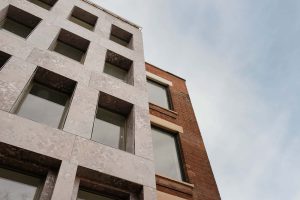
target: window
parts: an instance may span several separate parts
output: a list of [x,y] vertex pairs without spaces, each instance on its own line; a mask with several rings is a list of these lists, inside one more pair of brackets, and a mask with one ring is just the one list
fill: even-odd
[[132,130],[128,130],[130,126],[128,126],[131,122],[130,117],[127,117],[131,114],[132,105],[122,100],[104,93],[100,93],[99,100],[98,109],[96,113],[92,134],[92,138],[91,139],[95,141],[112,147],[130,152],[133,148],[127,145],[133,139],[132,134]]
[[49,10],[54,6],[57,1],[58,0],[28,0],[28,1],[37,5],[45,9]]
[[4,52],[0,51],[0,71],[2,68],[9,59],[9,58],[12,56]]
[[71,16],[70,15],[69,20],[87,29],[92,30],[94,29],[96,23],[98,18],[94,15],[80,8],[75,6],[73,9]]
[[76,82],[42,68],[39,68],[36,73],[33,80],[29,86],[28,91],[24,96],[19,106],[16,111],[18,115],[32,120],[38,122],[46,124],[50,126],[58,128],[62,128],[64,121],[70,102],[70,100],[76,84]]
[[168,93],[168,89],[167,87],[156,82],[151,80],[147,79],[148,86],[149,98],[150,103],[152,103],[159,106],[167,109],[171,109]]
[[[27,38],[33,30],[38,24],[41,20],[41,19],[35,16],[20,9],[10,5],[7,9],[7,14],[5,18],[1,20],[0,24],[1,28],[17,35],[24,38]],[[6,11],[2,11],[2,12],[6,12]]]
[[115,200],[115,199],[108,196],[104,196],[100,194],[98,194],[91,192],[80,189],[79,189],[78,193],[77,200]]
[[63,29],[60,32],[56,41],[54,44],[53,51],[57,52],[63,55],[82,63],[84,63],[85,56],[90,43],[89,41],[81,37]]
[[129,75],[131,72],[132,61],[120,55],[108,50],[106,56],[105,64],[104,69],[104,73],[108,74],[116,78],[128,83],[133,82],[130,79],[131,76]]
[[130,33],[114,25],[112,25],[111,29],[110,40],[111,40],[123,46],[130,48],[132,48],[132,36],[134,36]]
[[0,199],[25,200],[33,200],[38,198],[39,194],[39,188],[42,184],[42,181],[38,178],[30,176],[20,173],[2,168],[0,168]]
[[182,164],[180,156],[179,147],[177,139],[177,137],[174,133],[170,133],[161,129],[154,127],[152,127],[153,143],[154,153],[154,157],[156,172],[160,175],[162,175],[173,179],[182,181],[184,178],[182,167]]

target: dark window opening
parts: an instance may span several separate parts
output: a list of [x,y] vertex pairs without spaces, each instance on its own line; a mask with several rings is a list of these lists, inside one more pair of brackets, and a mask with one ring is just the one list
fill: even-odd
[[130,33],[114,25],[112,25],[111,29],[110,40],[111,40],[121,45],[132,49],[132,41],[133,35]]
[[92,31],[94,28],[96,24],[98,18],[94,15],[76,6],[73,9],[71,16],[70,15],[69,20],[83,27]]

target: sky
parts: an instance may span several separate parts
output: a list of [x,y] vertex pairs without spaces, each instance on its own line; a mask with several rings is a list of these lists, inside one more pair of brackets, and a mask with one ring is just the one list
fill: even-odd
[[144,48],[146,61],[186,79],[193,105],[221,196],[223,200],[300,200],[300,192],[300,86],[300,1],[294,0],[211,0],[153,0],[149,1],[133,0],[93,0],[94,2],[143,27]]

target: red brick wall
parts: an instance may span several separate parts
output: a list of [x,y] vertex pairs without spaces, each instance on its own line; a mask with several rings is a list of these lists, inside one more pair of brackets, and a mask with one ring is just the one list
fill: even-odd
[[221,200],[218,190],[210,164],[196,119],[185,82],[184,80],[160,69],[150,64],[146,63],[146,70],[172,82],[173,86],[169,88],[173,106],[173,110],[177,113],[173,113],[151,104],[150,107],[150,113],[154,115],[169,121],[183,127],[183,132],[185,133],[179,135],[182,152],[184,169],[189,183],[194,184],[194,188],[191,195],[184,194],[180,191],[159,185],[157,185],[158,190],[182,197],[187,199],[202,200]]

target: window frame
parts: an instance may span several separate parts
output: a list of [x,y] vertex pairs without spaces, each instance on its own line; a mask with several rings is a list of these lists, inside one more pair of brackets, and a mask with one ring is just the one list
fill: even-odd
[[[18,113],[24,102],[27,96],[30,92],[34,84],[37,84],[47,88],[54,91],[63,93],[63,92],[56,90],[58,89],[53,88],[50,86],[40,83],[36,82],[38,81],[31,80],[29,84],[26,88],[24,92],[21,96],[20,101],[19,100],[15,109],[14,108],[14,113],[20,117],[22,117],[23,116],[18,115]],[[71,105],[72,99],[74,92],[73,93],[73,95],[71,95],[67,101],[64,107],[64,110],[61,116],[58,127],[54,127],[47,124],[44,125],[55,128],[62,130],[64,126],[66,120],[70,105]],[[23,117],[29,120],[33,121],[35,120],[28,119],[30,118]],[[44,123],[39,122],[35,121],[35,122],[39,123],[44,124]],[[76,86],[74,90],[75,92]]]
[[[174,111],[174,107],[171,93],[170,86],[169,84],[166,84],[152,78],[147,76],[146,81],[147,79],[147,84],[149,84],[148,81],[151,82],[152,82],[159,85],[164,87],[166,91],[166,95],[168,104],[168,108],[166,108],[162,106],[155,103],[150,102],[150,98],[149,98],[149,103],[159,107],[166,110],[173,111]],[[150,93],[148,91],[149,96],[150,97]]]
[[[40,181],[40,185],[39,185],[36,187],[37,189],[34,197],[33,200],[39,200],[41,196],[45,182],[46,181],[45,177],[42,177],[32,173],[17,169],[0,165],[0,171],[1,169],[5,170],[13,172],[11,173],[19,174],[27,176],[41,180]],[[10,178],[8,180],[15,182],[20,183],[27,185],[29,185],[23,182],[19,182],[14,180]],[[0,178],[3,178],[1,175]]]
[[[188,177],[185,159],[183,152],[182,145],[182,143],[179,131],[171,130],[166,127],[164,127],[155,123],[151,122],[151,135],[152,133],[152,128],[157,129],[161,131],[165,134],[173,135],[175,140],[175,144],[176,152],[178,156],[179,162],[179,169],[181,172],[181,181],[180,179],[176,179],[172,177],[167,176],[163,174],[158,174],[160,173],[155,172],[156,175],[169,179],[173,180],[177,182],[189,183],[189,179]],[[153,143],[153,148],[155,148],[154,145]],[[155,165],[155,160],[154,162],[154,167]],[[153,139],[153,136],[152,134],[152,136]]]
[[[111,146],[107,144],[103,143],[100,140],[99,142],[94,140],[93,140],[94,126],[96,118],[99,120],[101,120],[102,119],[98,119],[97,116],[98,111],[100,108],[106,110],[115,114],[122,115],[122,114],[116,112],[104,107],[102,107],[98,105],[97,106],[94,118],[92,131],[91,136],[91,138],[90,138],[92,141],[102,144],[106,146],[108,146],[112,148],[121,150],[126,152],[127,146],[127,131],[128,125],[127,121],[128,121],[127,117],[124,116],[125,120],[124,119],[123,135],[124,137],[122,143],[122,148],[120,148],[120,143],[121,143],[119,140],[119,147],[117,148]],[[105,121],[105,122],[110,123],[110,122]],[[104,121],[103,119],[102,121]]]

